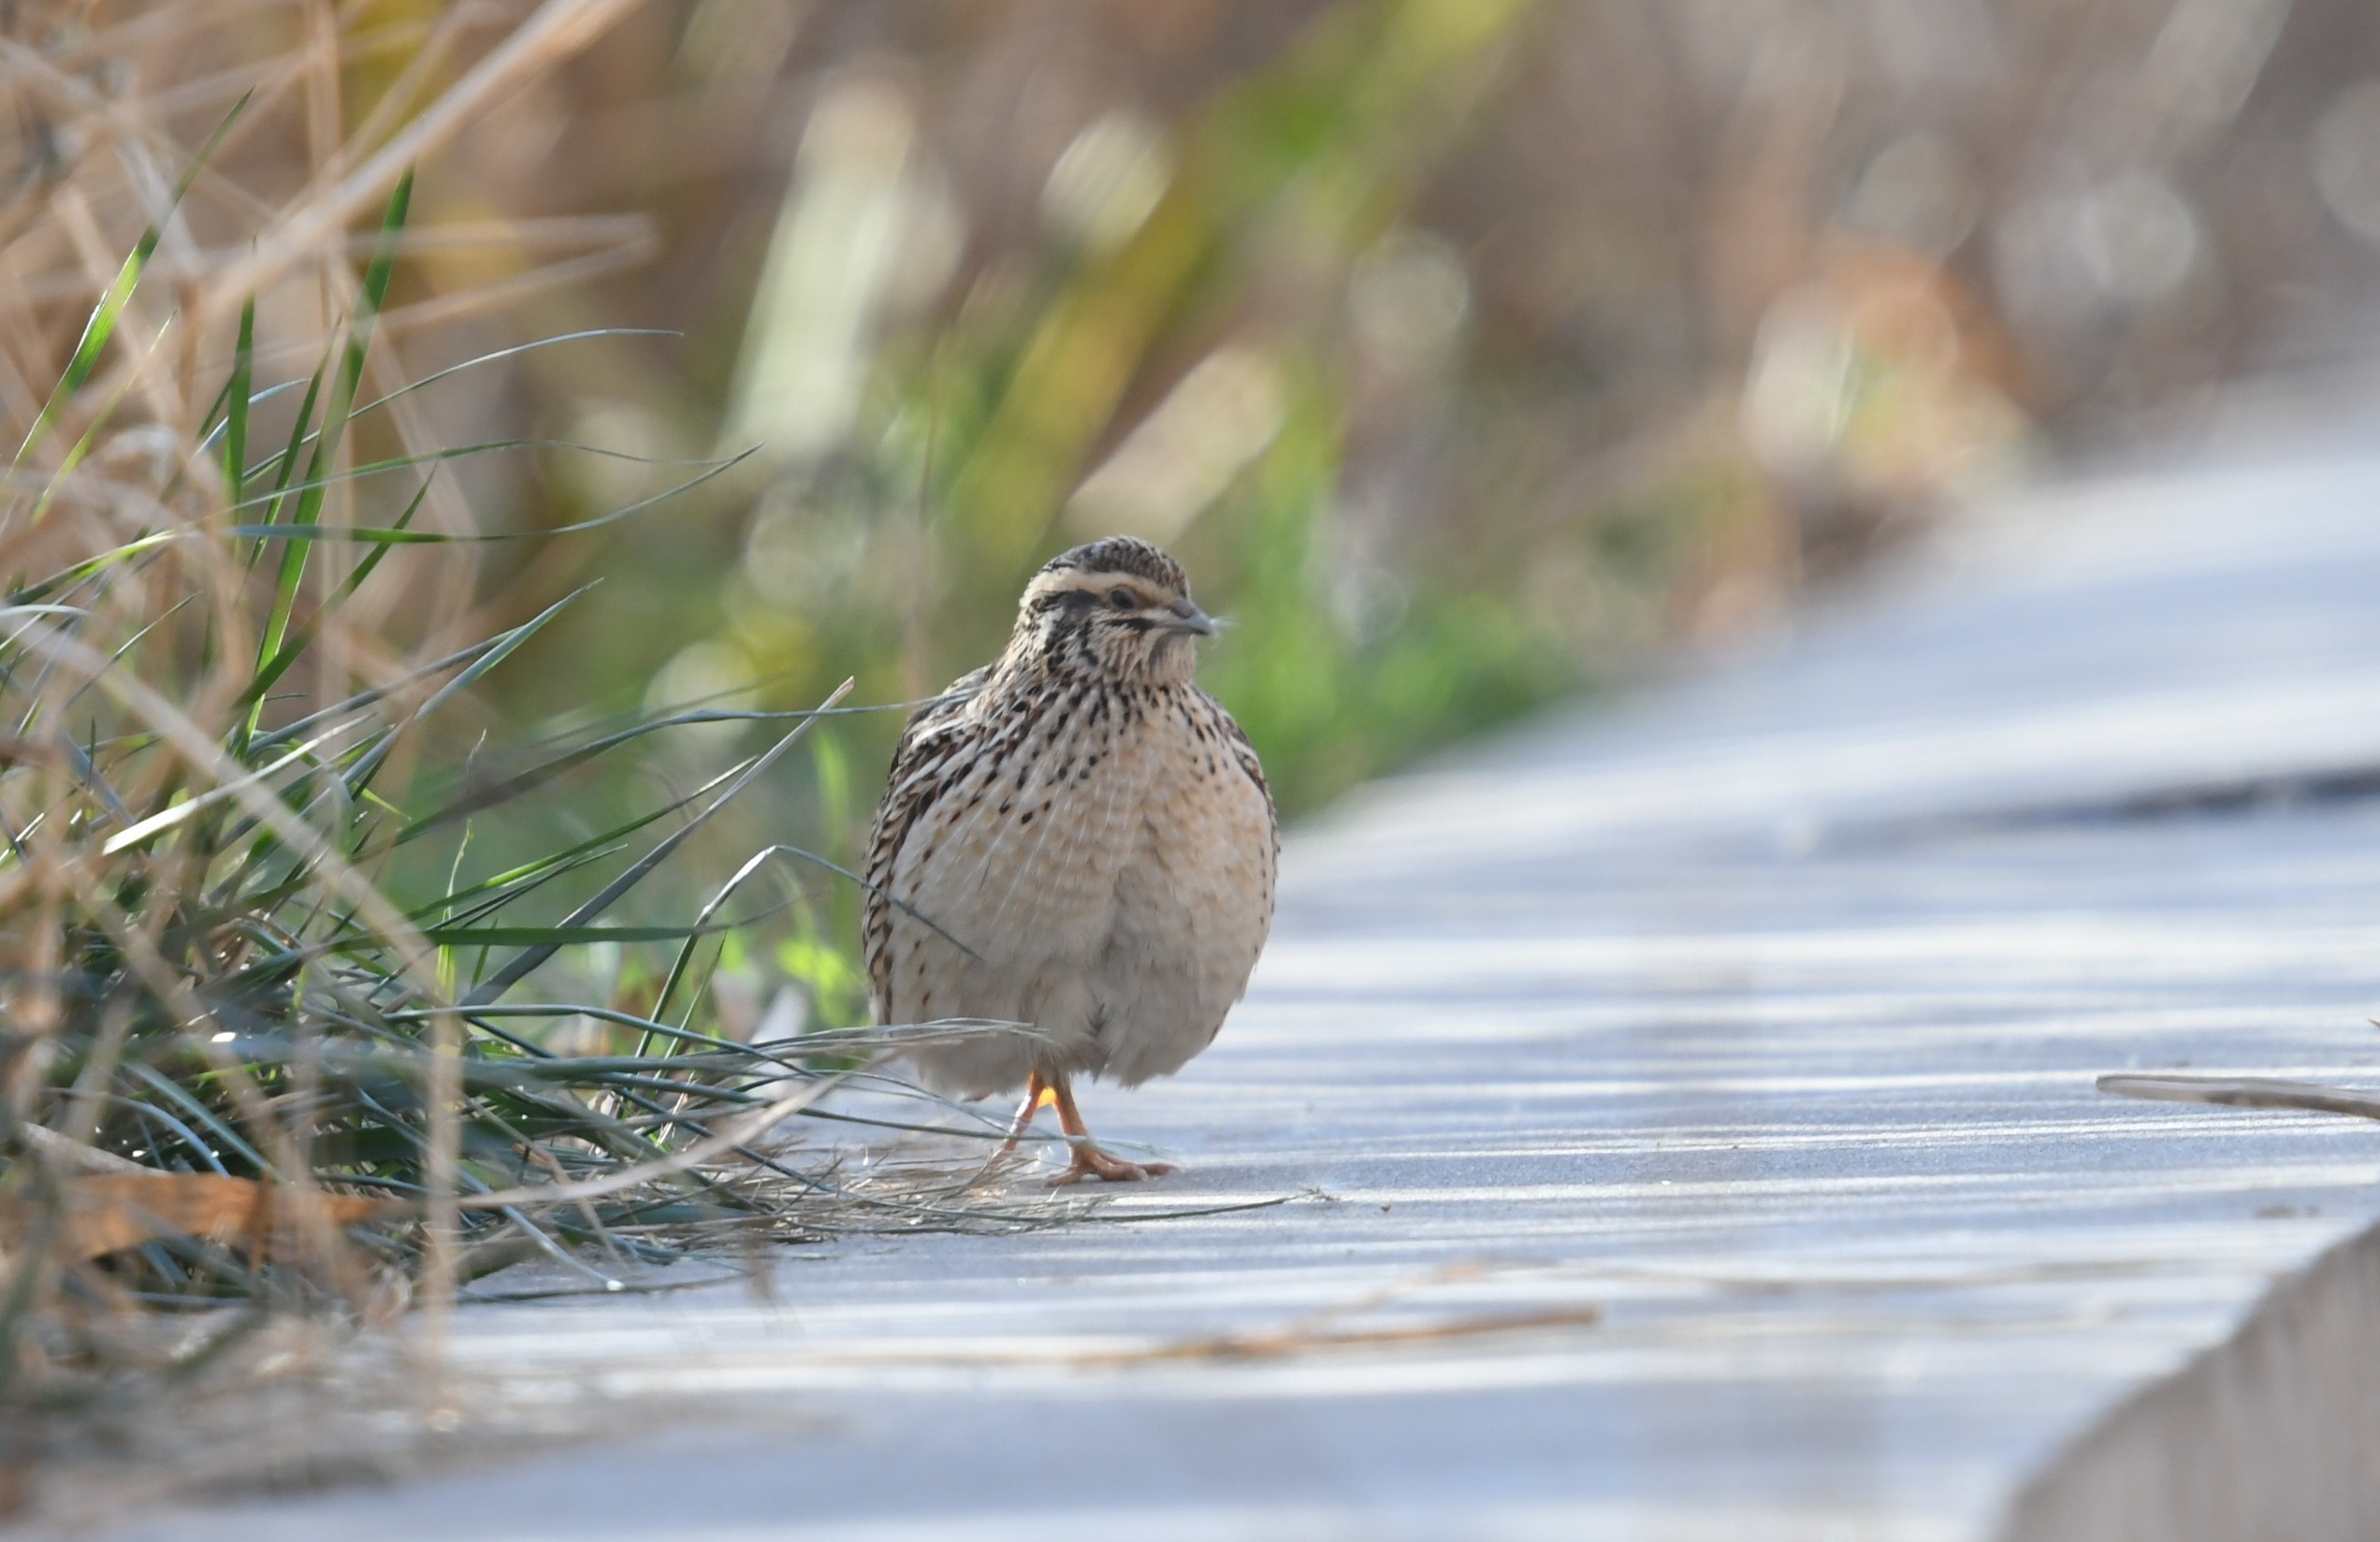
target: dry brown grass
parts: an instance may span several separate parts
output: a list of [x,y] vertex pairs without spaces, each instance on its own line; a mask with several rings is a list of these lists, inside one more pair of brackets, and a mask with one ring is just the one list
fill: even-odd
[[[412,168],[575,53],[630,7],[619,0],[443,8],[414,27],[389,7],[191,1],[146,7],[24,7],[1,14],[0,77],[23,128],[0,234],[0,423],[14,452],[0,505],[0,1491],[32,1504],[28,1463],[87,1456],[104,1432],[189,1481],[221,1478],[225,1411],[301,1423],[306,1389],[346,1375],[369,1382],[381,1452],[452,1433],[461,1385],[440,1358],[457,1284],[540,1253],[606,1289],[623,1268],[855,1226],[1009,1224],[931,1186],[844,1183],[832,1155],[775,1128],[851,1078],[907,1093],[871,1069],[890,1040],[866,1033],[749,1045],[718,1014],[696,954],[752,863],[693,926],[599,927],[610,907],[803,738],[819,719],[793,713],[773,749],[628,823],[492,877],[406,897],[386,881],[399,847],[517,800],[600,749],[573,743],[495,788],[453,773],[453,706],[553,614],[486,636],[472,580],[483,520],[444,473],[457,453],[423,423],[403,349],[409,327],[495,306],[642,244],[638,221],[411,222]],[[547,960],[594,942],[664,945],[676,963],[642,1011],[540,1000]],[[513,903],[621,854],[661,820],[672,832],[558,924],[515,924]],[[505,256],[503,276],[409,299],[403,271],[431,255]],[[571,1056],[544,1046],[547,1029],[581,1018],[617,1025],[632,1053]],[[390,1320],[412,1305],[420,1322],[401,1344],[343,1345],[341,1328]],[[356,73],[391,55],[409,61],[356,109]]]

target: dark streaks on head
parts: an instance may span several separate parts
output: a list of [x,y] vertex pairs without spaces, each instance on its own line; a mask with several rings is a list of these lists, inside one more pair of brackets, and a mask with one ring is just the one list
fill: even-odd
[[1051,560],[1040,571],[1050,573],[1070,570],[1091,573],[1115,573],[1137,576],[1180,596],[1189,593],[1186,572],[1175,559],[1153,543],[1131,535],[1112,535],[1074,547]]

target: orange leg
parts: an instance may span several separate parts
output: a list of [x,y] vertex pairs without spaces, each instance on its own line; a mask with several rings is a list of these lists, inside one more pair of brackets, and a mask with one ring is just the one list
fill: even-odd
[[1030,1074],[1023,1100],[1017,1112],[1003,1144],[993,1159],[995,1162],[1014,1153],[1019,1143],[1031,1126],[1040,1107],[1052,1100],[1049,1084],[1038,1069]]
[[1093,1141],[1075,1102],[1068,1078],[1064,1072],[1052,1072],[1047,1080],[1066,1136],[1072,1150],[1072,1162],[1067,1171],[1052,1180],[1050,1186],[1066,1186],[1093,1175],[1108,1182],[1136,1181],[1178,1171],[1174,1165],[1156,1161],[1139,1165],[1104,1153]]

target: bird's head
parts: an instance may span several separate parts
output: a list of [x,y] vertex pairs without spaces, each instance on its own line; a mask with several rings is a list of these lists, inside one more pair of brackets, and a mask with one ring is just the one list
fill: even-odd
[[1117,680],[1156,683],[1186,682],[1196,666],[1194,638],[1214,634],[1218,626],[1191,600],[1187,577],[1180,563],[1152,542],[1118,534],[1070,549],[1048,562],[1024,589],[1010,653],[1029,652],[1049,667],[1094,671]]

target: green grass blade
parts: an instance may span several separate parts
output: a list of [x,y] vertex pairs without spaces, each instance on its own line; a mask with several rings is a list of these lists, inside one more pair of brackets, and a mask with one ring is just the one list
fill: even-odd
[[109,855],[176,827],[210,808],[235,796],[247,786],[262,782],[287,767],[302,763],[342,730],[335,729],[314,740],[303,743],[276,759],[254,768],[246,778],[224,783],[167,807],[116,834],[101,845],[102,855]]
[[65,405],[79,392],[91,375],[138,282],[141,273],[154,249],[159,231],[152,225],[128,256],[93,313],[64,372],[12,459],[12,469],[20,468],[53,427]]
[[[796,726],[742,773],[712,803],[567,918],[564,925],[587,925],[656,867],[805,735],[818,719],[810,718]],[[542,945],[525,950],[473,988],[459,1005],[467,1009],[494,1003],[508,989],[559,950],[554,945]],[[822,705],[829,708],[840,703],[857,682],[847,678]]]
[[145,536],[85,560],[58,574],[5,595],[0,602],[12,606],[35,603],[72,588],[124,561],[184,537],[181,531],[164,531]]
[[563,751],[518,772],[469,792],[407,825],[399,840],[410,840],[456,820],[519,797],[615,749],[669,728],[706,722],[802,720],[821,715],[806,710],[777,712],[747,711],[703,711],[680,713],[643,721]]
[[[235,706],[261,706],[263,697],[294,662],[302,657],[340,605],[358,589],[392,548],[391,544],[376,545],[324,602],[305,625],[298,630],[260,669]],[[408,528],[424,503],[431,483],[427,477],[394,527],[400,531]]]
[[[138,382],[138,370],[127,374],[116,390],[92,416],[84,431],[47,478],[28,517],[28,523],[40,523],[56,496],[65,487],[68,479],[100,442],[116,411]],[[151,342],[145,357],[153,357],[170,328],[169,323]]]
[[241,95],[199,150],[174,188],[165,210],[147,226],[90,315],[66,367],[12,459],[11,470],[21,467],[54,426],[65,407],[88,381],[117,326],[162,238],[164,228],[203,167],[248,106],[254,91]]
[[[356,408],[350,421],[360,418],[401,398],[466,371],[563,343],[604,337],[683,336],[671,328],[592,328],[533,341],[476,356],[399,386]],[[301,383],[290,381],[254,394],[248,400],[252,408],[297,387]],[[276,470],[284,458],[277,454],[249,470],[251,477]],[[202,446],[211,448],[224,427],[210,416],[209,429],[202,440]],[[311,433],[299,441],[297,449],[309,449],[314,442]]]
[[[409,211],[414,176],[408,171],[393,191],[367,272],[356,314],[350,325],[342,360],[312,449],[307,480],[288,522],[296,528],[316,526],[329,485],[324,474],[336,463],[361,380],[372,332],[393,272],[398,242]],[[260,639],[255,669],[259,676],[282,650],[289,630],[312,544],[292,540],[284,544],[274,598]],[[256,690],[244,736],[252,736],[259,726],[264,706],[262,690]]]
[[225,1147],[254,1166],[258,1173],[269,1173],[273,1170],[266,1157],[211,1110],[189,1093],[181,1084],[143,1062],[128,1062],[126,1069],[184,1113]]
[[[306,382],[293,379],[258,390],[253,388],[245,400],[253,421],[254,409],[300,387]],[[220,453],[220,442],[227,429],[227,410],[224,415],[213,421],[196,444],[201,453]],[[276,469],[281,458],[277,455],[254,466],[245,468],[243,475],[246,480],[253,480]],[[226,410],[230,395],[227,388],[221,399]]]
[[592,589],[591,583],[569,593],[531,619],[499,635],[484,652],[438,691],[351,769],[345,779],[351,796],[360,795],[406,729],[427,719],[503,661],[564,610]]
[[448,924],[457,925],[483,924],[510,906],[540,891],[546,883],[613,855],[624,848],[617,842],[590,849],[568,859],[545,858],[526,866],[537,870],[524,877],[516,867],[508,877],[508,881],[492,885],[486,893],[472,900],[478,885],[456,892],[455,899],[461,906],[451,913]]
[[[758,452],[748,450],[732,458],[717,459],[675,459],[642,457],[564,441],[543,439],[520,439],[487,442],[369,463],[298,484],[294,490],[303,494],[341,483],[449,460],[515,449],[560,448],[647,465],[692,465],[705,468],[700,474],[605,514],[568,525],[508,532],[466,535],[399,531],[386,528],[343,527],[334,529],[275,523],[232,526],[225,533],[236,537],[268,540],[416,544],[500,544],[578,533],[605,528],[701,486],[734,468]],[[279,488],[273,493],[251,496],[242,506],[277,505],[286,494]]]
[[[776,848],[767,848],[750,856],[697,916],[657,996],[651,1013],[655,1019],[665,1019],[671,999],[690,966],[701,938],[716,928],[707,926],[713,917],[747,880],[756,875],[776,854]],[[653,1048],[649,1033],[639,1044],[638,1054],[650,1054]]]
[[124,826],[133,823],[135,817],[121,796],[99,771],[86,749],[76,743],[70,735],[61,734],[59,741],[76,778],[100,800],[110,817]]
[[301,736],[325,720],[369,708],[420,681],[480,657],[503,640],[501,635],[477,642],[418,666],[399,679],[367,690],[287,724],[255,740],[251,749],[260,750],[276,743]]
[[250,559],[251,567],[263,557],[267,541],[279,533],[280,512],[289,493],[298,461],[298,450],[309,438],[329,361],[323,360],[309,379],[293,426],[288,447],[277,457],[273,490],[261,496],[244,498],[231,506],[235,513],[239,508],[262,504],[266,510],[264,528],[236,527],[229,532],[236,537],[254,534],[259,541]]
[[255,302],[253,296],[243,303],[232,377],[228,385],[224,458],[224,475],[229,507],[239,507],[244,495],[249,421],[253,388]]
[[748,924],[748,920],[731,924],[687,926],[607,926],[561,924],[550,926],[435,926],[423,928],[422,936],[440,946],[571,947],[607,942],[677,941],[721,934]]
[[[567,849],[521,865],[408,911],[409,917],[416,921],[515,885],[531,885],[565,868],[608,853],[629,836],[689,806],[735,775],[731,770],[686,794]],[[465,913],[466,917],[492,913],[492,909],[485,908]],[[500,902],[507,903],[518,895],[504,895]]]
[[592,339],[613,337],[680,337],[684,334],[673,328],[603,327],[554,335],[479,355],[405,384],[356,408],[356,416],[360,416],[466,371],[557,345]]

